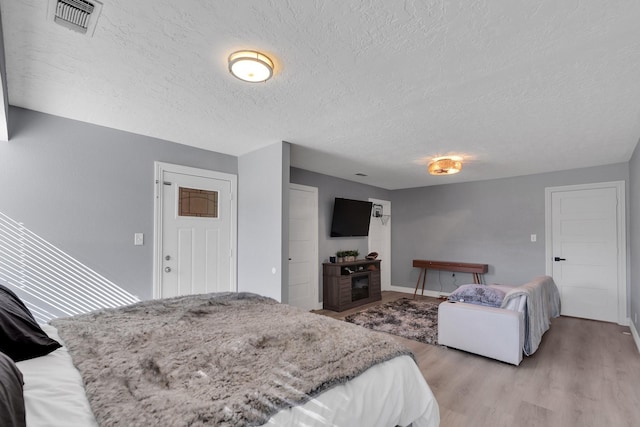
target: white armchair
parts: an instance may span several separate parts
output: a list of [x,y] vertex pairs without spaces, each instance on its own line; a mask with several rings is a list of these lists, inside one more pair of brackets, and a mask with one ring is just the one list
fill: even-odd
[[445,301],[439,305],[438,314],[438,343],[447,346],[492,358],[498,360],[517,365],[522,361],[525,335],[524,312],[524,306],[521,311],[516,310],[490,307],[459,302]]
[[537,350],[543,334],[550,328],[550,318],[560,316],[560,299],[558,289],[550,276],[540,276],[520,286],[488,285],[484,290],[476,289],[475,292],[480,295],[490,295],[500,291],[505,294],[500,308],[457,301],[447,301],[440,304],[438,312],[438,343],[447,346],[474,353],[516,365],[520,364],[524,354],[531,355]]

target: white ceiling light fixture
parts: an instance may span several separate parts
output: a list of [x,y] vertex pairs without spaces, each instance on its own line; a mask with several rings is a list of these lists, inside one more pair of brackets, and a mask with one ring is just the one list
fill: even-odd
[[437,158],[434,158],[428,167],[428,172],[432,175],[446,175],[459,173],[462,169],[462,159],[458,157],[441,157]]
[[260,52],[247,50],[243,50],[232,53],[228,58],[229,66],[229,71],[237,78],[244,81],[254,83],[265,82],[272,77],[274,68],[273,61],[268,57]]

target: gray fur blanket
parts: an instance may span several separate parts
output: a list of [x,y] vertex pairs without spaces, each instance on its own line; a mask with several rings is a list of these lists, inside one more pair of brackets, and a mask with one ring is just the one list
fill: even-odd
[[502,303],[502,308],[506,307],[511,299],[518,297],[521,295],[526,295],[525,330],[525,339],[523,351],[528,356],[532,355],[538,348],[544,334],[549,328],[551,323],[550,319],[560,316],[560,308],[561,306],[559,292],[556,284],[550,276],[538,276],[531,281],[517,287],[507,293]]
[[409,352],[390,337],[350,324],[300,310],[254,294],[221,293],[147,301],[115,309],[108,309],[52,321],[82,375],[89,401],[100,426],[192,426],[209,425],[238,426],[263,424],[278,410],[303,403],[319,393],[353,378],[375,364]]

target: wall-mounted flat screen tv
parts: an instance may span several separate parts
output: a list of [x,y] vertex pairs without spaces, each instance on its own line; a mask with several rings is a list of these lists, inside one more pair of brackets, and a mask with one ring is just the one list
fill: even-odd
[[330,237],[353,237],[368,236],[371,214],[372,202],[355,200],[340,198],[335,198]]

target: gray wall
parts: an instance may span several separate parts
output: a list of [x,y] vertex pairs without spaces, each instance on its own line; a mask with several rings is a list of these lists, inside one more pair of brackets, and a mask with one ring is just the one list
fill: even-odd
[[292,167],[290,178],[292,183],[310,186],[318,188],[318,199],[319,215],[318,219],[319,229],[319,263],[328,262],[329,256],[334,256],[337,251],[355,249],[360,252],[360,257],[366,255],[368,248],[367,237],[330,237],[330,233],[334,199],[338,197],[365,201],[369,198],[375,198],[389,200],[390,192],[384,189],[308,171]]
[[292,167],[290,173],[290,179],[292,183],[310,186],[318,188],[318,203],[319,215],[318,219],[319,237],[319,295],[322,300],[322,262],[328,262],[330,256],[334,256],[338,250],[359,250],[361,259],[368,252],[368,239],[364,237],[349,237],[331,238],[330,233],[334,199],[338,197],[359,200],[368,200],[368,198],[375,198],[385,200],[390,200],[390,191],[384,189],[338,178]]
[[0,140],[4,140],[8,139],[8,111],[9,107],[8,102],[8,90],[6,70],[6,63],[2,22],[2,18],[0,14],[0,81],[2,96],[2,104],[0,104],[0,110],[1,114],[0,121]]
[[[412,268],[412,259],[428,259],[489,264],[489,272],[485,277],[486,283],[521,284],[538,275],[545,274],[545,187],[623,180],[628,180],[628,163],[618,164],[511,178],[399,190],[393,191],[391,197],[393,213],[392,230],[392,285],[414,287],[420,270]],[[452,292],[456,285],[473,282],[470,274],[443,272],[429,271],[425,288],[437,291]],[[530,241],[531,234],[538,235],[535,243]]]
[[[443,185],[391,191],[291,167],[291,182],[317,187],[319,200],[319,263],[327,262],[329,256],[342,249],[358,249],[362,254],[367,251],[367,238],[329,238],[334,196],[363,200],[372,197],[391,201],[393,214],[392,229],[392,285],[410,288],[414,288],[420,271],[412,267],[412,259],[446,260],[489,264],[489,271],[485,278],[487,282],[510,284],[523,283],[536,275],[545,274],[545,188],[549,187],[611,181],[627,181],[627,195],[631,190],[629,183],[629,163],[617,164],[534,175],[477,182]],[[458,284],[472,283],[471,274],[429,271],[425,288],[435,291],[452,292]],[[631,287],[632,303],[640,312],[640,291]],[[627,204],[628,235],[631,228],[630,204]],[[322,275],[319,271],[320,295],[322,294]],[[531,234],[538,235],[535,243],[530,241]],[[640,211],[640,202],[635,200],[636,211]],[[628,271],[632,259],[628,250]],[[637,166],[636,177],[640,176],[640,166]],[[634,160],[640,157],[637,148]]]
[[[497,180],[390,191],[295,168],[289,168],[289,147],[285,142],[241,157],[242,173],[239,179],[239,254],[239,288],[256,286],[262,294],[265,288],[286,299],[288,225],[286,185],[290,182],[317,187],[319,196],[319,263],[324,262],[339,249],[358,249],[362,254],[367,252],[367,238],[330,238],[329,233],[334,197],[342,197],[363,200],[372,197],[391,201],[393,209],[392,234],[392,284],[413,288],[418,272],[410,266],[413,258],[437,259],[489,263],[488,282],[519,283],[544,272],[544,187],[621,180],[628,181],[629,210],[637,215],[640,210],[640,149],[636,148],[630,163]],[[230,156],[18,108],[11,107],[8,114],[12,140],[0,144],[0,211],[15,220],[123,288],[143,299],[152,297],[153,215],[153,161],[160,161],[235,174],[239,173],[238,158]],[[631,320],[640,309],[640,264],[634,261],[640,251],[640,225],[633,215],[628,215]],[[470,276],[458,274],[455,279],[445,272],[429,274],[429,289],[449,291],[457,284],[471,281]],[[134,232],[145,233],[145,246],[133,246]],[[530,243],[529,236],[537,233],[538,242]],[[275,265],[278,274],[270,274]]]
[[257,293],[284,302],[288,302],[288,199],[290,144],[281,142],[241,156],[238,160],[239,175],[238,188],[238,290]]
[[[159,161],[237,174],[237,158],[166,141],[66,119],[19,108],[11,107],[9,111],[10,142],[0,142],[0,211],[17,221],[23,222],[26,227],[97,272],[142,299],[152,298],[153,231],[154,213],[154,161]],[[133,246],[134,232],[143,232],[145,238],[143,246]]]
[[630,208],[631,212],[630,217],[630,269],[631,269],[629,282],[630,292],[630,318],[634,325],[636,330],[640,332],[640,293],[640,207],[640,142],[639,142],[629,163],[629,190]]

